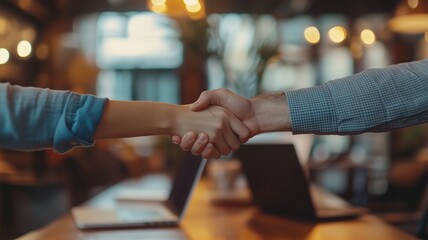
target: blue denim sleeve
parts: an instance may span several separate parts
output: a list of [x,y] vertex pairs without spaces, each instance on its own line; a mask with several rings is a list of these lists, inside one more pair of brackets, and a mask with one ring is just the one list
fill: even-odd
[[82,95],[66,91],[61,91],[28,87],[14,86],[2,83],[0,87],[0,148],[20,150],[35,150],[51,148],[60,153],[64,153],[75,146],[90,146],[94,144],[93,137],[94,132],[102,116],[105,104],[107,100],[90,95]]
[[347,77],[329,82],[321,86],[286,92],[290,113],[293,133],[298,134],[306,133],[325,134],[356,134],[364,132],[379,132],[416,125],[428,122],[428,58],[424,60],[394,65],[381,69],[372,69]]

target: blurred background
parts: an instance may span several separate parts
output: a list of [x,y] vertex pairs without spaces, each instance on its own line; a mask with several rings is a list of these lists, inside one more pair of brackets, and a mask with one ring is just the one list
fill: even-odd
[[[423,0],[348,0],[90,0],[0,0],[0,81],[19,85],[68,90],[121,100],[143,100],[185,104],[195,101],[203,90],[226,87],[248,98],[266,91],[282,91],[314,86],[370,68],[428,58],[428,2]],[[0,150],[0,238],[13,238],[45,225],[102,190],[122,180],[160,173],[173,174],[184,154],[165,137],[147,137],[98,142],[93,148],[76,149],[61,156],[51,151],[23,152]],[[312,180],[357,205],[369,207],[372,211],[394,225],[411,232],[428,200],[427,182],[428,172],[428,129],[425,124],[415,127],[387,133],[350,136],[304,136],[303,157]],[[262,136],[263,141],[274,142],[292,138],[288,132]]]

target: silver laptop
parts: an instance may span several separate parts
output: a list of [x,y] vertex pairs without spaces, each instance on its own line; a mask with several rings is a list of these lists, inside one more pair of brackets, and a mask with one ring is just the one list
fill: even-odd
[[326,191],[321,188],[309,183],[299,161],[293,144],[247,144],[240,147],[235,154],[241,161],[243,171],[249,185],[254,200],[264,212],[281,215],[300,218],[325,219],[354,217],[366,212],[367,209],[353,206],[337,196]]
[[187,153],[187,157],[183,161],[182,165],[175,178],[167,201],[117,201],[113,209],[107,209],[91,207],[76,207],[72,209],[72,214],[75,222],[78,228],[83,229],[117,228],[124,227],[148,227],[174,225],[179,224],[185,213],[193,191],[202,173],[207,160],[194,156]]

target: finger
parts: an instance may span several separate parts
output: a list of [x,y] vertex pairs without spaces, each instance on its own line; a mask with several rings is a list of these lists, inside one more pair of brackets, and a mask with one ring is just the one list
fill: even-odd
[[216,149],[212,143],[208,143],[204,150],[202,151],[201,155],[206,159],[217,159],[221,157],[221,156],[220,152]]
[[179,136],[173,135],[175,136],[171,136],[171,139],[172,143],[179,145],[181,142],[181,137]]
[[[235,117],[231,117],[229,120],[229,123],[232,130],[239,138],[240,143],[245,143],[250,137],[250,131],[247,126],[240,121],[240,120]],[[236,148],[233,149],[236,150]]]
[[185,151],[189,151],[196,140],[197,136],[196,133],[192,132],[187,132],[183,137],[181,142],[180,145],[181,149]]
[[229,127],[225,129],[224,134],[224,138],[227,143],[229,148],[234,151],[234,150],[238,149],[240,145],[240,141],[238,135],[235,134],[230,127]]
[[198,99],[195,103],[191,104],[190,109],[193,111],[197,111],[202,110],[206,108],[211,105],[216,105],[221,106],[221,96],[220,91],[216,90],[212,90],[210,91],[206,91],[202,92]]
[[219,135],[218,138],[215,139],[213,145],[214,143],[214,147],[221,153],[221,155],[225,156],[229,154],[231,151],[231,147],[230,149],[229,145],[225,139],[226,138],[222,135]]
[[208,139],[208,135],[204,133],[200,133],[198,136],[191,149],[191,153],[195,155],[200,155],[208,143],[209,137]]

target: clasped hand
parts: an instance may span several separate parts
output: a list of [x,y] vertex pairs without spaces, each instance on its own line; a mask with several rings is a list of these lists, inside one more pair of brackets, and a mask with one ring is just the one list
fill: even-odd
[[[187,132],[181,137],[177,135],[171,137],[173,143],[179,144],[182,149],[186,151],[190,151],[196,155],[202,155],[205,159],[218,158],[222,155],[226,155],[238,148],[240,144],[245,142],[258,133],[276,131],[287,131],[291,129],[288,108],[284,92],[272,93],[256,97],[251,99],[247,99],[226,89],[218,89],[216,90],[206,91],[202,93],[197,101],[190,106],[190,110],[195,111],[209,110],[214,106],[220,106],[225,108],[223,117],[229,118],[229,127],[226,120],[222,122],[225,124],[216,127],[217,133],[213,136],[203,130],[198,133],[192,130]],[[222,111],[215,107],[214,111]]]
[[191,111],[199,111],[206,110],[211,111],[213,116],[222,119],[220,125],[215,126],[215,133],[206,132],[209,128],[202,129],[198,134],[193,130],[185,133],[183,137],[177,136],[172,136],[172,142],[179,145],[184,151],[190,151],[195,155],[202,155],[205,159],[218,158],[222,155],[228,155],[230,152],[239,148],[240,144],[246,142],[250,137],[254,135],[254,131],[250,130],[256,128],[255,124],[250,120],[252,116],[251,105],[250,101],[226,89],[217,89],[219,90],[207,91],[202,93],[197,101],[190,106]]

